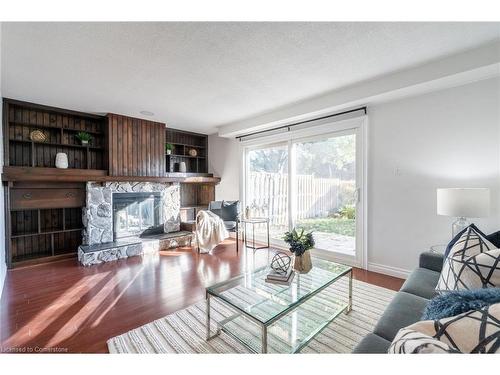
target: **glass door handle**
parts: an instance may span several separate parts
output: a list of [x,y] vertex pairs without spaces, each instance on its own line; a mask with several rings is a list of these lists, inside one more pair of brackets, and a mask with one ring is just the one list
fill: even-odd
[[354,192],[354,198],[356,203],[359,203],[361,198],[360,188],[356,188]]

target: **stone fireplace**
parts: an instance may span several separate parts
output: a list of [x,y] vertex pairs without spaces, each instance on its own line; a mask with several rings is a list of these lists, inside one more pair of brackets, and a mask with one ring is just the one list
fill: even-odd
[[86,206],[83,212],[83,223],[85,228],[83,234],[83,243],[78,250],[78,259],[82,265],[87,266],[143,254],[156,252],[172,248],[191,245],[193,237],[192,232],[180,231],[180,185],[176,183],[130,182],[88,182],[86,188]]
[[102,183],[88,182],[86,190],[86,206],[83,213],[83,223],[85,228],[83,236],[83,243],[87,245],[104,244],[122,238],[134,236],[139,236],[149,229],[151,234],[176,232],[180,230],[180,185],[176,183],[134,182],[108,182]]
[[113,200],[113,237],[115,241],[119,239],[135,236],[144,236],[164,233],[163,218],[161,207],[161,194],[157,192],[133,192],[131,193],[113,193],[112,202]]

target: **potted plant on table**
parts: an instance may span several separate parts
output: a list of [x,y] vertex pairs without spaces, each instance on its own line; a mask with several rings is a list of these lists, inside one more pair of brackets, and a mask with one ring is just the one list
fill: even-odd
[[311,258],[309,250],[313,248],[315,243],[313,237],[312,232],[306,232],[301,228],[300,233],[294,228],[293,230],[285,233],[283,238],[286,243],[290,245],[290,250],[294,255],[294,264],[293,269],[299,273],[306,273],[310,271],[312,267]]
[[171,155],[173,149],[173,145],[170,143],[166,143],[165,146],[165,150],[167,155]]
[[88,145],[92,138],[89,133],[85,132],[82,131],[82,132],[77,133],[76,138],[79,139],[82,145]]

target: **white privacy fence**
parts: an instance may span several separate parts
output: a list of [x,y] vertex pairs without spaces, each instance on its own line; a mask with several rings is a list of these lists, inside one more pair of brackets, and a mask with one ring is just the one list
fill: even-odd
[[[321,217],[326,217],[337,211],[342,206],[350,203],[354,189],[354,180],[344,181],[337,178],[318,178],[311,175],[296,175],[296,207],[297,219],[303,219]],[[273,225],[288,226],[288,175],[278,173],[250,172],[247,184],[248,190],[247,203],[252,211],[252,215],[269,217]]]

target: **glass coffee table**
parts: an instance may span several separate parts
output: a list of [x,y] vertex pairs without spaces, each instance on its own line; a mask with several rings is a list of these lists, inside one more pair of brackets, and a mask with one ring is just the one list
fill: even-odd
[[[290,285],[271,284],[265,281],[269,268],[264,267],[206,288],[206,317],[207,327],[206,338],[208,342],[223,331],[244,345],[253,353],[264,353],[273,352],[296,353],[302,349],[331,322],[343,312],[350,313],[352,306],[352,267],[324,260],[313,258],[313,269],[306,274],[296,274]],[[221,302],[226,312],[223,319],[216,321],[216,332],[212,334],[211,325],[211,300]],[[333,298],[329,295],[325,298],[326,289],[335,283],[339,283],[333,292]]]

